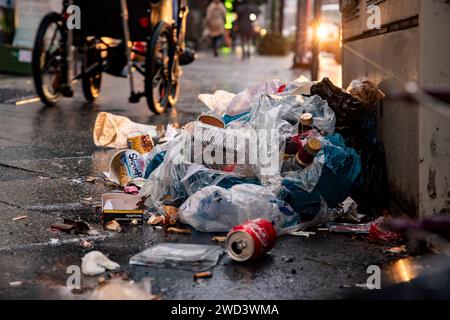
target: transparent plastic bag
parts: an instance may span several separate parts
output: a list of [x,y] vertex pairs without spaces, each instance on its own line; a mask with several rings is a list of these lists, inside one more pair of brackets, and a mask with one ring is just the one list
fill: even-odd
[[252,107],[253,103],[257,101],[262,94],[275,94],[280,86],[282,84],[280,80],[272,80],[250,87],[239,93],[233,98],[229,104],[226,109],[226,114],[232,116],[240,114],[249,111]]
[[322,198],[320,201],[320,206],[318,211],[312,220],[302,222],[296,225],[290,226],[292,227],[285,228],[278,233],[280,236],[294,232],[307,230],[321,225],[326,225],[330,221],[332,216],[332,212],[326,203],[326,201]]
[[336,119],[334,111],[329,107],[327,102],[316,95],[311,97],[295,96],[263,95],[252,110],[249,123],[253,128],[269,128],[278,129],[280,133],[280,137],[285,138],[295,135],[297,132],[297,127],[300,117],[304,113],[311,113],[314,118],[314,126],[319,130],[327,134],[333,133],[335,129]]
[[310,95],[310,90],[314,82],[310,81],[306,78],[306,77],[302,76],[301,77],[290,83],[286,85],[286,86],[282,92],[281,92],[277,94],[285,96],[288,95]]
[[237,94],[232,93],[222,90],[218,90],[211,94],[201,94],[197,97],[211,110],[214,111],[220,115],[224,115],[226,111],[228,106],[233,99],[236,95]]
[[288,197],[287,202],[299,213],[306,208],[313,208],[309,212],[313,214],[321,196],[325,200],[330,207],[336,207],[348,197],[352,195],[357,187],[361,185],[362,181],[362,170],[361,161],[359,156],[354,149],[346,147],[342,137],[338,133],[320,138],[322,145],[322,149],[315,158],[313,164],[301,170],[289,172],[283,172],[283,177],[282,184],[285,192],[284,197]]
[[325,162],[324,150],[321,150],[314,159],[313,163],[302,170],[282,172],[282,176],[283,178],[297,184],[301,188],[309,193],[313,191],[319,181],[322,173],[323,166]]
[[334,132],[336,123],[336,117],[334,111],[329,107],[327,102],[317,95],[310,96],[312,97],[305,98],[305,102],[302,106],[302,112],[309,113],[313,114],[314,122],[314,126],[326,134],[330,134]]
[[228,190],[217,186],[211,186],[203,188],[190,197],[180,208],[178,214],[179,220],[194,227],[197,231],[206,232],[227,232],[233,227],[252,219],[261,218],[266,219],[273,223],[278,230],[298,224],[299,220],[299,216],[283,201],[278,199],[273,191],[269,188],[261,186],[246,184],[242,184],[234,186]]
[[129,263],[132,265],[169,267],[189,270],[197,272],[204,271],[217,265],[221,256],[224,252],[223,248],[219,246],[213,245],[181,244],[179,243],[166,243],[162,244],[159,244],[145,250],[131,257]]
[[[226,172],[209,167],[192,161],[190,145],[192,137],[188,132],[184,132],[172,141],[166,144],[167,146],[161,147],[149,156],[148,159],[156,159],[162,152],[166,152],[163,161],[149,173],[146,183],[140,191],[140,196],[147,198],[145,205],[157,212],[162,212],[159,208],[164,200],[169,199],[174,202],[181,203],[194,193],[203,188],[209,186],[220,185],[228,187],[238,184],[247,182],[252,183],[259,183],[254,176],[245,176],[237,174],[239,168],[245,169],[244,166],[235,169],[235,172]],[[215,166],[219,168],[222,166]]]

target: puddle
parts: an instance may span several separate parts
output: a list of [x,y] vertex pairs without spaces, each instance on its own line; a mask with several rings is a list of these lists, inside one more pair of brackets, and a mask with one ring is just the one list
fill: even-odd
[[398,284],[402,283],[409,282],[419,276],[424,267],[417,259],[411,258],[406,258],[397,261],[391,265],[386,269],[386,273],[388,281],[393,284]]

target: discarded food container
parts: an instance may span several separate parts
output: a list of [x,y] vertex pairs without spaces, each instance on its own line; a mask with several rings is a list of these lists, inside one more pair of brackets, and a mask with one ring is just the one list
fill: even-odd
[[153,148],[154,144],[152,139],[150,135],[146,134],[137,134],[133,136],[132,136],[127,139],[128,148],[136,151],[140,153],[141,154],[145,154],[150,152]]
[[109,222],[114,220],[120,223],[130,223],[134,220],[137,220],[138,224],[142,224],[143,220],[143,209],[138,209],[138,204],[141,200],[141,196],[137,195],[118,193],[108,193],[102,195],[102,215],[104,226]]
[[109,165],[110,171],[110,176],[112,180],[123,187],[127,185],[131,180],[138,178],[144,178],[145,170],[146,165],[143,157],[138,151],[128,149],[117,152],[112,158]]
[[321,141],[319,139],[315,138],[310,138],[299,153],[297,153],[294,159],[294,160],[300,167],[304,168],[308,166],[313,163],[315,156],[318,154],[322,147]]
[[273,225],[268,220],[260,219],[256,219],[237,226],[231,229],[227,236],[226,247],[228,253],[232,259],[241,262],[257,258],[272,249],[276,240],[276,231]]
[[214,116],[210,115],[202,115],[198,117],[198,121],[208,125],[220,128],[224,128],[225,126],[224,122],[220,119]]

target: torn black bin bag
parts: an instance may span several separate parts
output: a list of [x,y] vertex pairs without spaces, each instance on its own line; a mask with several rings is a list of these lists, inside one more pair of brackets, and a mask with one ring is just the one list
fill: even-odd
[[369,144],[364,148],[363,148],[361,153],[362,167],[363,183],[356,194],[354,200],[359,204],[359,212],[370,215],[376,215],[389,206],[389,199],[387,173],[384,147],[381,142],[375,142],[377,143]]
[[311,94],[320,96],[322,99],[326,100],[330,108],[335,112],[336,118],[336,133],[340,134],[344,137],[347,146],[352,147],[359,151],[360,151],[361,142],[359,137],[361,137],[364,114],[364,109],[358,100],[338,87],[333,84],[328,78],[324,78],[322,81],[316,84],[311,87]]
[[388,191],[387,175],[385,155],[383,144],[377,140],[376,135],[377,130],[376,115],[372,108],[364,107],[357,99],[333,84],[328,78],[324,78],[322,81],[312,86],[311,90],[311,94],[315,94],[326,100],[331,109],[335,112],[336,118],[336,133],[340,133],[344,138],[347,146],[355,149],[361,155],[363,183],[354,196],[354,199],[358,204],[360,212],[366,214],[379,214],[381,210],[388,207]]

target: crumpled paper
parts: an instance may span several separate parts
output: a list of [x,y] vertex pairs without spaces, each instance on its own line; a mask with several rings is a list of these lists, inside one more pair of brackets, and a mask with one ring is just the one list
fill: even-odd
[[357,79],[352,81],[347,89],[347,93],[348,93],[357,99],[362,104],[367,107],[373,106],[377,102],[384,99],[386,97],[384,93],[373,83],[364,78],[360,78],[362,79]]
[[82,273],[86,275],[93,276],[102,273],[106,271],[106,269],[110,270],[114,270],[120,268],[120,265],[114,262],[107,258],[104,254],[99,251],[91,251],[82,258],[82,263],[81,267]]

